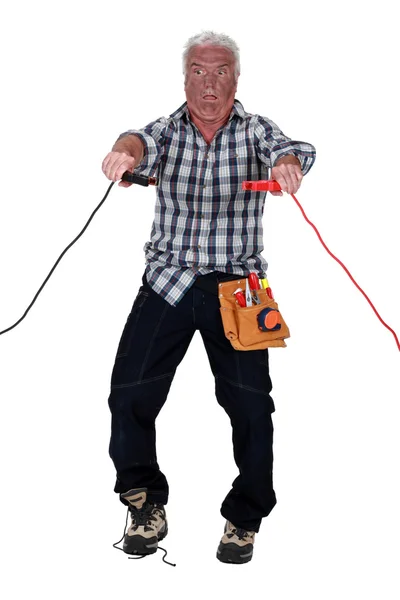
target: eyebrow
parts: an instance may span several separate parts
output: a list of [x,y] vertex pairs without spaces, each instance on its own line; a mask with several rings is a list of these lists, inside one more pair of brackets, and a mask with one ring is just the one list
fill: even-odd
[[[190,66],[190,68],[194,66],[196,66],[201,67],[202,65],[198,63],[192,62]],[[229,67],[228,63],[223,63],[225,64],[219,65],[215,68]]]

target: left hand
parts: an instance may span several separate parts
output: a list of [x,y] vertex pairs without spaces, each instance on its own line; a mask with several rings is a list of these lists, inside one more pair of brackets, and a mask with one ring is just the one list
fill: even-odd
[[280,184],[282,191],[271,192],[272,195],[281,196],[283,191],[294,195],[300,187],[303,176],[299,160],[293,155],[286,155],[279,159],[271,171],[271,179],[275,180]]

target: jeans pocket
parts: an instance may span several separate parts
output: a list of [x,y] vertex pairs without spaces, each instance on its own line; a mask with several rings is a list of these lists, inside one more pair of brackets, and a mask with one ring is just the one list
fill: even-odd
[[149,292],[145,291],[142,285],[133,303],[131,311],[128,316],[121,336],[117,351],[116,358],[124,357],[128,354],[140,313],[140,311],[149,295]]

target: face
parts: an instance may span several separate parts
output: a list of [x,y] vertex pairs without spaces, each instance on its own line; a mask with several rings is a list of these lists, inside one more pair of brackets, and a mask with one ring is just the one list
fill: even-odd
[[233,53],[226,48],[212,45],[204,45],[192,48],[188,55],[185,86],[186,97],[189,110],[192,116],[205,123],[217,123],[227,117],[231,111],[237,86],[237,80],[235,76],[235,61]]

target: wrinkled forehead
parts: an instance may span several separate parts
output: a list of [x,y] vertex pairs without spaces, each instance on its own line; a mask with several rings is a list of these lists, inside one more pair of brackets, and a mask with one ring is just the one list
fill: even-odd
[[224,47],[208,44],[206,45],[202,45],[196,46],[189,51],[187,61],[187,66],[189,67],[193,64],[215,66],[219,66],[226,64],[233,67],[235,63],[235,58],[232,51]]

